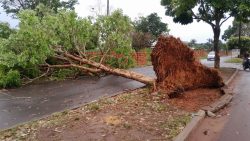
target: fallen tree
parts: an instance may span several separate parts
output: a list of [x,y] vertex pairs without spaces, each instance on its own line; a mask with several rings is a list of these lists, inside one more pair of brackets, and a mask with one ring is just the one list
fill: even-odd
[[[9,86],[19,84],[20,79],[27,78],[29,83],[42,77],[48,76],[52,72],[56,72],[53,70],[71,69],[83,72],[90,75],[103,73],[116,75],[135,80],[144,83],[167,93],[178,93],[185,90],[201,87],[218,87],[224,84],[217,71],[208,68],[195,61],[194,52],[191,50],[178,39],[171,37],[160,37],[157,44],[152,53],[152,63],[158,80],[152,78],[126,69],[132,66],[133,62],[132,55],[134,51],[131,46],[131,34],[132,30],[131,22],[128,17],[124,16],[121,11],[115,11],[109,16],[99,17],[94,24],[89,19],[83,18],[79,18],[75,12],[62,10],[57,13],[45,13],[42,18],[37,16],[35,11],[29,10],[25,10],[20,13],[20,26],[16,34],[11,35],[9,39],[3,40],[0,44],[0,87]],[[92,50],[98,51],[98,54],[87,54]]]
[[[75,67],[80,69],[86,72],[94,73],[98,73],[102,71],[106,73],[112,74],[135,80],[146,84],[151,85],[158,89],[158,90],[170,95],[173,94],[178,94],[186,90],[207,87],[220,87],[224,85],[223,81],[219,74],[217,70],[213,69],[207,67],[202,65],[199,61],[197,61],[194,55],[194,51],[192,50],[179,40],[171,36],[165,37],[161,36],[158,40],[156,46],[151,54],[153,67],[157,77],[156,81],[152,78],[138,73],[127,70],[109,67],[109,66],[102,64],[102,62],[96,62],[83,57],[85,54],[80,52],[77,54],[71,54],[64,51],[58,51],[57,54],[58,58],[68,61],[66,65],[49,65],[49,67]],[[104,59],[106,55],[103,55],[101,60],[105,60]],[[85,67],[82,65],[87,65],[90,67]],[[82,53],[83,55],[78,55]]]
[[[93,74],[104,72],[106,73],[124,77],[126,78],[135,80],[143,83],[146,84],[154,86],[155,84],[155,80],[154,78],[143,75],[142,74],[127,70],[123,69],[115,68],[102,64],[102,61],[100,62],[96,62],[84,57],[86,55],[72,54],[62,51],[57,51],[56,59],[64,60],[64,64],[65,63],[67,64],[59,65],[49,65],[51,64],[44,65],[51,68],[65,68],[72,67],[77,68],[87,73],[95,73]],[[106,55],[103,55],[101,60],[103,60]],[[79,54],[83,54],[85,53],[81,53]],[[85,66],[87,65],[88,67]]]
[[[155,79],[138,73],[125,70],[128,68],[132,67],[134,63],[133,57],[134,51],[132,47],[131,48],[132,40],[131,33],[133,29],[130,19],[126,16],[123,15],[121,11],[115,11],[109,16],[101,16],[96,19],[95,23],[86,18],[81,18],[73,11],[60,10],[58,13],[44,13],[42,18],[36,15],[36,11],[30,10],[24,10],[19,14],[20,26],[16,34],[14,34],[9,38],[0,43],[0,75],[0,83],[0,87],[19,86],[21,79],[23,84],[27,84],[46,76],[51,76],[58,71],[65,70],[75,70],[84,75],[98,75],[102,73],[117,75],[138,81],[150,85],[154,85]],[[15,76],[15,77],[10,76],[2,78],[1,77],[8,74]],[[11,72],[14,70],[15,75],[7,72]],[[96,54],[90,54],[93,50]],[[19,80],[18,82],[14,80]]]

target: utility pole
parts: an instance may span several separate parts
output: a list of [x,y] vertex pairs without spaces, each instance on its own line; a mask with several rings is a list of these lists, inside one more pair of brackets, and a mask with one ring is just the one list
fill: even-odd
[[110,11],[109,6],[109,0],[107,0],[107,15],[108,17],[110,12],[109,9]]

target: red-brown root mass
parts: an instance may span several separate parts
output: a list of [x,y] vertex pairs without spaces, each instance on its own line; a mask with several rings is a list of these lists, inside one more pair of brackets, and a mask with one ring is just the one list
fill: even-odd
[[223,81],[217,70],[213,69],[203,66],[200,62],[196,61],[193,50],[192,50],[179,39],[177,39],[171,36],[166,37],[160,36],[157,43],[151,54],[152,64],[157,77],[157,88],[164,92],[168,94],[172,94],[179,93],[185,90],[198,88],[209,87],[220,87],[224,85]]

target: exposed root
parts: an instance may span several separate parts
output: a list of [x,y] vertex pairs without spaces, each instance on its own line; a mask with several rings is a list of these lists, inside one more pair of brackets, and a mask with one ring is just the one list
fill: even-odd
[[157,89],[159,89],[163,92],[169,95],[173,94],[175,96],[183,91],[188,89],[192,89],[204,87],[220,87],[224,85],[223,81],[219,74],[217,70],[213,69],[204,66],[199,62],[195,60],[194,51],[189,48],[185,44],[181,42],[182,41],[171,36],[166,37],[161,36],[158,41],[151,55],[153,67],[157,77]]

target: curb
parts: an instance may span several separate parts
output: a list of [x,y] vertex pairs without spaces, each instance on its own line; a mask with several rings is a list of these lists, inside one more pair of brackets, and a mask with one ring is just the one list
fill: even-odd
[[193,132],[191,131],[194,131],[200,122],[204,119],[206,115],[205,111],[201,110],[199,110],[194,116],[191,121],[192,122],[189,122],[182,132],[172,140],[177,141],[186,141],[191,133]]
[[234,94],[230,91],[229,91],[227,87],[232,81],[235,77],[239,71],[237,68],[236,70],[233,74],[225,83],[226,87],[225,85],[221,90],[224,95],[218,100],[210,105],[211,106],[208,106],[201,108],[202,109],[198,111],[193,118],[187,125],[180,134],[179,134],[172,140],[175,141],[187,141],[192,132],[197,128],[199,123],[205,118],[208,112],[216,112],[220,110],[222,108],[229,104],[229,103],[232,99],[233,98],[232,94]]
[[232,76],[225,82],[225,85],[228,86],[232,81],[238,73],[239,71],[237,68],[236,70]]
[[213,103],[209,106],[203,107],[202,110],[203,110],[207,113],[208,111],[213,112],[213,113],[218,111],[227,105],[228,105],[231,100],[232,100],[233,96],[228,94],[224,94],[219,100]]

